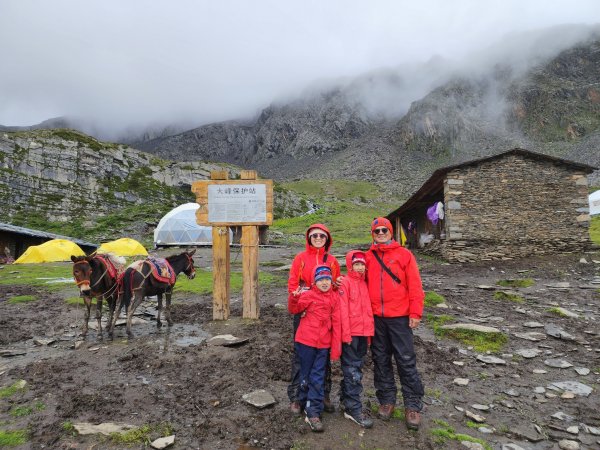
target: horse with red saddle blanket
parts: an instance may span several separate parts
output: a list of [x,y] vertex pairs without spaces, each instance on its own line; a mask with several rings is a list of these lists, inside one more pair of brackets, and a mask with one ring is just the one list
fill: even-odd
[[98,338],[102,338],[102,327],[101,323],[103,300],[106,299],[109,307],[110,313],[108,324],[108,330],[110,334],[115,306],[118,295],[118,290],[119,278],[124,269],[125,259],[112,254],[93,254],[88,256],[70,256],[73,263],[72,273],[76,284],[79,288],[86,306],[82,335],[86,337],[88,330],[88,322],[90,317],[90,313],[92,298],[96,298],[96,317],[98,325]]
[[193,256],[196,250],[170,256],[166,258],[150,258],[133,262],[123,274],[121,286],[117,300],[112,325],[110,329],[111,336],[122,306],[126,307],[127,321],[127,333],[129,337],[133,336],[131,329],[131,323],[134,312],[146,296],[157,296],[158,300],[157,315],[157,327],[161,328],[162,295],[166,296],[166,307],[165,314],[169,327],[172,323],[170,309],[172,293],[176,282],[177,275],[182,272],[190,279],[195,278],[195,270]]

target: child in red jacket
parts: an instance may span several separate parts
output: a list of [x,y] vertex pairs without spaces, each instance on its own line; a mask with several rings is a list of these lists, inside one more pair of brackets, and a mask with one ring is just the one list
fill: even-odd
[[354,250],[347,253],[346,260],[348,275],[343,278],[339,290],[341,298],[340,307],[342,327],[342,346],[341,365],[343,376],[340,387],[340,402],[344,407],[344,417],[351,420],[365,428],[372,428],[373,420],[363,414],[361,395],[363,390],[362,381],[362,369],[370,338],[374,335],[374,320],[368,288],[365,278],[366,268],[366,256],[364,252]]
[[310,426],[312,431],[319,432],[324,430],[320,417],[324,407],[324,382],[327,359],[337,360],[341,353],[341,333],[340,300],[338,292],[332,289],[332,272],[329,266],[317,266],[314,273],[314,285],[308,290],[297,289],[288,303],[290,314],[303,314],[295,336],[295,350],[300,360],[300,385],[298,389],[298,399],[306,414],[305,420]]

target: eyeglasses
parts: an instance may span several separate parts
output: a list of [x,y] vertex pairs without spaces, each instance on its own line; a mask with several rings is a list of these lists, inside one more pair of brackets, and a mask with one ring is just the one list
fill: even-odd
[[315,233],[308,236],[311,238],[322,239],[326,239],[327,237],[327,235],[322,233]]
[[389,229],[385,227],[381,227],[383,228],[377,228],[373,230],[373,233],[376,234],[387,234],[389,231]]

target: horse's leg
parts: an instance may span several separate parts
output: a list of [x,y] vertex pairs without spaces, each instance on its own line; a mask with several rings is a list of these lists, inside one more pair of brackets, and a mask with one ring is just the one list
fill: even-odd
[[171,302],[172,291],[169,289],[166,293],[166,307],[165,314],[168,324],[169,327],[173,325],[173,323],[170,310]]
[[115,299],[113,294],[111,294],[108,298],[107,296],[107,301],[109,309],[109,316],[107,326],[107,332],[110,336],[112,334],[113,318],[115,307]]
[[102,339],[102,328],[101,321],[102,317],[103,295],[96,297],[97,302],[96,305],[96,316],[98,327],[98,331],[97,335],[98,339]]
[[112,323],[110,327],[109,334],[110,337],[112,337],[114,332],[115,327],[120,313],[123,293],[119,293],[116,300],[113,311],[112,318]]
[[83,297],[86,309],[85,308],[84,319],[84,323],[81,335],[84,337],[87,335],[88,331],[88,323],[90,316],[91,304],[92,300],[90,296],[85,296]]
[[133,334],[131,330],[131,324],[134,312],[139,305],[143,300],[144,297],[143,292],[143,283],[136,292],[135,290],[135,294],[132,299],[129,307],[127,313],[127,333],[129,337],[133,337]]
[[161,328],[162,326],[161,317],[161,313],[163,305],[162,300],[162,293],[158,293],[157,296],[158,301],[157,310],[157,328]]

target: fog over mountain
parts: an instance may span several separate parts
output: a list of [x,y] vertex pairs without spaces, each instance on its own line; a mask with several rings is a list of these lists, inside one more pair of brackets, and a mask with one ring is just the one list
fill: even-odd
[[[491,4],[474,1],[379,2],[372,4],[356,1],[305,2],[243,1],[220,2],[132,2],[58,0],[50,3],[27,0],[4,0],[0,5],[0,46],[4,58],[0,70],[0,124],[7,126],[27,126],[60,116],[80,130],[105,139],[119,140],[146,139],[229,119],[253,120],[265,106],[284,104],[315,93],[339,89],[353,99],[367,117],[398,118],[407,112],[411,103],[458,74],[489,70],[489,66],[503,61],[515,73],[572,45],[600,21],[600,10],[594,0],[543,2],[506,1]],[[577,25],[553,28],[565,23]]]

